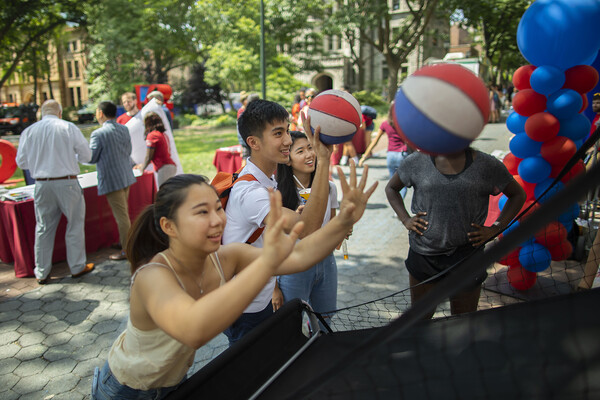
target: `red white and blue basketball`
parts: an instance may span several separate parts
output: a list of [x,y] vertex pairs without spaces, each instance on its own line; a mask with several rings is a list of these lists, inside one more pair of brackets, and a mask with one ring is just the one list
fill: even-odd
[[396,93],[393,115],[396,128],[398,132],[410,146],[430,154],[450,154],[458,152],[469,146],[480,134],[488,120],[490,107],[488,90],[483,82],[472,72],[461,65],[448,63],[424,67],[414,73],[406,79]]
[[320,135],[320,140],[326,144],[338,144],[350,141],[361,125],[361,110],[359,102],[349,93],[339,90],[328,90],[321,93],[314,98],[311,103],[308,110],[308,114],[313,132],[317,126],[321,126]]

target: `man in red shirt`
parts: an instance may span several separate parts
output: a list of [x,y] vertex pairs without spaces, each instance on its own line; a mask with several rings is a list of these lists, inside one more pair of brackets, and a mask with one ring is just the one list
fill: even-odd
[[592,122],[591,130],[590,132],[590,136],[595,131],[600,123],[600,93],[596,93],[593,95],[592,102],[592,111],[596,114]]
[[116,121],[118,123],[124,125],[140,111],[137,107],[137,98],[134,92],[127,92],[122,95],[122,104],[126,112],[118,117]]

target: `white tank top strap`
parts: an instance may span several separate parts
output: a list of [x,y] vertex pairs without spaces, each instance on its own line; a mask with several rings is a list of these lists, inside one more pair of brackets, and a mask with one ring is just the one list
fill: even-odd
[[217,252],[214,252],[209,255],[210,258],[218,273],[220,277],[220,286],[223,286],[226,282],[226,281],[218,256]]
[[158,266],[160,267],[169,269],[173,273],[181,287],[185,290],[185,288],[181,280],[173,268],[169,259],[163,253],[163,252],[158,253],[165,259],[167,264],[166,265],[161,263],[153,262],[145,264],[139,268],[135,271],[131,278],[130,291],[131,289],[132,284],[133,285],[135,278],[138,272],[139,272],[143,269],[149,266]]

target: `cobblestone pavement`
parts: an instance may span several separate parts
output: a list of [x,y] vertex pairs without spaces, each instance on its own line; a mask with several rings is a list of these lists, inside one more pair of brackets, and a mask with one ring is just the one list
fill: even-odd
[[[50,285],[30,284],[31,290],[23,286],[22,280],[15,280],[13,295],[0,295],[0,399],[88,399],[94,367],[102,365],[115,338],[125,328],[128,312],[129,269],[126,261],[108,261],[106,251],[93,272],[79,279],[73,279],[69,276],[53,279]],[[408,276],[402,264],[408,247],[407,233],[387,203],[384,192],[388,174],[385,164],[385,152],[380,152],[368,161],[370,168],[369,182],[379,181],[379,186],[371,199],[362,220],[355,226],[353,235],[348,242],[349,259],[344,261],[341,252],[336,251],[339,273],[338,306],[343,307],[379,298],[408,287]],[[480,143],[492,147],[476,146],[490,153],[494,148],[506,151],[508,135],[504,126],[496,124],[487,127]],[[228,344],[224,335],[219,335],[198,351],[191,374],[224,350]],[[13,268],[3,263],[1,269]],[[386,148],[384,143],[377,148]]]

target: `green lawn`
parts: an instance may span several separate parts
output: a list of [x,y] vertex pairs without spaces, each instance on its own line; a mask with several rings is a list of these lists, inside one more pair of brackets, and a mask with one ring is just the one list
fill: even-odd
[[[186,127],[174,130],[174,136],[177,149],[184,172],[206,175],[211,180],[216,174],[216,169],[212,163],[215,150],[221,147],[231,146],[237,144],[237,135],[235,127],[216,128],[202,127]],[[99,127],[95,125],[81,129],[83,133],[88,141],[92,132]],[[92,172],[96,170],[95,165],[80,165],[81,169],[81,173]],[[18,168],[10,179],[23,179],[23,172]],[[25,186],[24,181],[16,184],[16,187]]]

